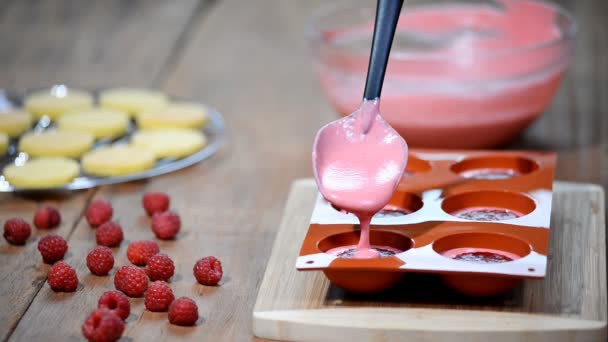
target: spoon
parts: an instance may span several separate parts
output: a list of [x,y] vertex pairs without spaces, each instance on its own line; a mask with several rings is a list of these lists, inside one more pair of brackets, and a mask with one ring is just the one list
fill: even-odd
[[350,115],[330,123],[320,129],[315,139],[312,156],[315,179],[318,187],[324,198],[340,209],[354,214],[359,218],[361,230],[360,240],[354,258],[374,258],[379,256],[378,252],[370,247],[369,226],[373,215],[379,211],[388,203],[401,179],[407,162],[407,145],[404,139],[384,120],[379,111],[380,95],[392,42],[403,1],[399,0],[378,0],[373,39],[363,101],[360,108]]

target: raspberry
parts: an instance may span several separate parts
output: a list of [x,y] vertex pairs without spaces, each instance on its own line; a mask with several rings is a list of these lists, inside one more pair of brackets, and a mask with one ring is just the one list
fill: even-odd
[[6,221],[4,225],[4,231],[3,235],[6,240],[10,243],[16,245],[23,245],[30,236],[31,234],[31,229],[29,224],[23,220],[19,218],[13,218]]
[[91,250],[88,254],[86,259],[88,268],[94,275],[101,276],[107,275],[114,265],[114,258],[112,252],[112,250],[107,247],[103,246],[98,246]]
[[36,211],[34,218],[34,225],[39,229],[48,229],[58,227],[61,221],[61,217],[58,210],[52,207],[47,206],[41,208]]
[[54,264],[50,269],[48,273],[48,281],[49,285],[54,291],[59,292],[74,292],[78,285],[78,280],[76,272],[70,265],[62,261],[61,261]]
[[200,284],[205,285],[217,285],[221,279],[223,274],[222,267],[220,262],[216,257],[211,256],[200,259],[196,264],[193,269],[195,278]]
[[165,240],[172,239],[176,236],[180,229],[181,225],[181,221],[179,216],[175,213],[168,211],[166,212],[154,214],[152,218],[152,222],[151,226],[153,231],[157,238]]
[[173,301],[169,307],[168,318],[170,323],[176,325],[187,326],[194,325],[198,319],[198,308],[196,304],[192,299],[185,297],[181,297]]
[[175,298],[173,292],[167,283],[163,281],[155,281],[149,286],[148,290],[145,295],[145,306],[147,310],[155,312],[164,312],[168,310],[169,306]]
[[152,216],[156,213],[161,213],[168,210],[170,202],[169,196],[164,193],[158,192],[150,192],[152,193],[147,193],[143,196],[142,201],[143,206],[148,216]]
[[129,261],[135,265],[140,266],[145,266],[149,258],[155,254],[159,253],[160,249],[156,242],[148,240],[138,240],[140,241],[135,241],[129,244],[127,251],[127,257]]
[[124,320],[127,319],[130,313],[130,304],[128,299],[126,295],[119,291],[111,290],[103,293],[98,302],[98,308],[102,308],[110,310]]
[[111,342],[119,340],[123,333],[125,326],[123,320],[110,310],[102,308],[93,311],[85,321],[82,327],[82,333],[87,340],[91,342]]
[[121,227],[117,222],[108,221],[99,226],[96,232],[96,241],[98,245],[110,247],[115,247],[119,246],[123,239],[123,232]]
[[173,262],[167,254],[161,253],[157,253],[151,257],[148,261],[146,266],[145,271],[148,276],[152,281],[159,280],[167,281],[173,276],[175,267]]
[[110,220],[113,214],[113,209],[110,203],[106,201],[102,200],[96,200],[90,204],[86,211],[86,218],[88,222],[92,227],[96,227]]
[[49,234],[41,239],[40,240],[37,247],[41,254],[44,262],[48,264],[52,264],[57,261],[62,260],[68,250],[68,246],[66,241],[61,237],[53,234]]
[[114,284],[117,290],[121,291],[130,297],[140,297],[144,294],[148,287],[148,279],[144,271],[134,266],[121,266],[116,273],[114,279]]

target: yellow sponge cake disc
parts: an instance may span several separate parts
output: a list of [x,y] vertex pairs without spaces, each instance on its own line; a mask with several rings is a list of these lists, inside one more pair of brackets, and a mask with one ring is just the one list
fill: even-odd
[[19,149],[33,157],[61,157],[78,158],[91,149],[94,142],[94,138],[91,134],[83,132],[56,130],[39,133],[31,132],[21,137],[19,144]]
[[101,92],[99,100],[101,107],[112,110],[116,110],[125,112],[130,115],[135,115],[147,111],[155,110],[166,106],[168,101],[166,94],[159,91],[146,89],[132,88],[113,88]]
[[150,150],[155,154],[156,158],[167,158],[165,157],[180,158],[185,157],[194,153],[202,149],[206,143],[206,139],[203,133],[199,131],[191,129],[168,129],[164,130],[150,130],[140,131],[134,134],[131,141],[132,145]]
[[206,108],[201,105],[194,103],[187,103],[170,103],[167,107],[153,111],[143,112],[136,117],[138,127],[141,129],[153,129],[176,128],[191,128],[195,129],[203,127],[209,120],[208,114]]
[[6,167],[3,172],[4,177],[14,186],[20,188],[50,188],[60,186],[70,182],[79,175],[79,166],[76,161],[66,158],[39,158],[29,160],[24,164],[19,166],[12,164]]
[[11,137],[17,137],[22,134],[30,128],[33,122],[33,118],[31,114],[22,110],[10,110],[8,111],[0,112],[0,132],[5,133]]
[[92,110],[81,112],[72,112],[64,115],[58,119],[57,124],[60,129],[66,131],[72,131],[85,132],[93,135],[96,139],[111,138],[115,138],[123,135],[127,132],[129,121],[128,115],[123,112],[101,109],[92,109]]
[[38,118],[46,116],[53,120],[68,112],[78,110],[85,110],[91,108],[93,104],[93,98],[91,94],[85,91],[74,89],[69,89],[63,86],[57,86],[49,90],[40,91],[29,95],[25,97],[24,105],[26,110]]
[[111,176],[118,176],[141,172],[151,168],[155,165],[155,161],[154,154],[146,149],[130,146],[113,146],[103,147],[85,154],[82,159],[82,163],[83,169],[87,174],[106,177]]

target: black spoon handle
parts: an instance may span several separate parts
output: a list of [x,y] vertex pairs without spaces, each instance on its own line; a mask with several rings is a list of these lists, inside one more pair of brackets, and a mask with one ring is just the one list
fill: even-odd
[[380,97],[381,92],[386,69],[394,35],[399,17],[401,8],[403,4],[403,0],[378,0],[376,12],[376,17],[370,57],[364,95],[364,99],[368,100],[372,100]]

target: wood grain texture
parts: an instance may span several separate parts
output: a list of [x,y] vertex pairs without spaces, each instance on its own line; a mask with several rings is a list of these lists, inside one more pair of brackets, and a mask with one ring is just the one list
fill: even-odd
[[58,82],[86,88],[99,88],[120,85],[151,86],[166,64],[175,42],[185,29],[190,17],[195,13],[200,0],[173,1],[147,0],[122,1],[118,0],[100,1],[56,0],[45,1],[25,0],[6,3],[0,12],[0,40],[3,44],[0,54],[0,87],[18,91],[49,86]]
[[[59,82],[85,87],[96,88],[122,84],[154,86],[155,78],[161,77],[171,55],[172,48],[183,34],[191,17],[197,15],[205,1],[189,0],[172,3],[160,1],[121,1],[85,2],[65,0],[40,1],[0,1],[0,38],[4,45],[0,52],[0,87],[20,91],[47,86]],[[82,212],[95,190],[77,192],[64,196],[42,197],[38,196],[22,197],[7,195],[0,196],[0,222],[4,223],[10,217],[22,217],[31,223],[35,209],[43,204],[51,204],[60,210],[63,220],[60,228],[50,231],[38,231],[33,227],[33,236],[24,247],[9,246],[3,238],[0,242],[0,253],[2,260],[0,267],[0,307],[0,340],[5,340],[13,331],[25,312],[33,304],[33,299],[45,282],[49,266],[42,263],[36,247],[38,239],[48,233],[58,234],[70,240],[67,260],[83,262],[87,245],[74,244],[69,238],[76,225],[82,218]],[[64,317],[69,311],[60,305],[52,311],[51,316]],[[47,340],[44,329],[32,340]],[[71,331],[71,338],[81,339],[79,333]],[[43,318],[37,317],[35,325]],[[56,325],[51,330],[58,330]]]
[[[5,340],[15,327],[26,310],[30,305],[34,297],[46,280],[46,275],[50,266],[43,263],[37,247],[38,240],[48,234],[56,234],[68,239],[72,232],[76,222],[80,219],[83,205],[92,193],[91,191],[80,191],[68,197],[50,197],[34,200],[30,198],[17,197],[4,194],[0,197],[0,220],[2,224],[12,217],[20,217],[30,223],[32,230],[32,235],[28,240],[25,246],[16,246],[8,244],[3,238],[0,242],[0,308],[0,340]],[[38,206],[51,205],[61,211],[62,221],[59,227],[47,230],[37,230],[33,224],[34,213]],[[70,247],[67,256],[74,255],[75,251]]]
[[[168,194],[172,195],[172,208],[182,215],[182,230],[175,241],[160,241],[156,240],[150,228],[150,220],[145,214],[141,205],[141,191],[146,189],[145,183],[134,183],[117,187],[105,187],[94,197],[109,200],[114,206],[114,219],[122,225],[126,239],[119,247],[114,248],[115,266],[110,276],[99,277],[91,274],[86,265],[85,257],[90,250],[95,247],[95,231],[83,219],[77,226],[69,241],[73,255],[65,260],[77,270],[81,285],[76,292],[68,294],[54,292],[45,283],[12,335],[11,340],[23,341],[50,340],[79,340],[81,336],[80,329],[84,319],[96,306],[98,297],[107,290],[114,289],[113,276],[118,267],[130,264],[126,257],[127,246],[132,241],[146,239],[157,241],[162,251],[170,255],[176,263],[176,272],[170,283],[176,297],[189,296],[198,302],[202,318],[199,324],[223,313],[230,314],[230,307],[236,308],[238,301],[231,300],[241,279],[233,279],[232,272],[238,272],[245,277],[248,270],[236,267],[226,268],[227,274],[220,287],[207,287],[197,284],[192,273],[192,267],[199,258],[211,254],[215,255],[227,265],[238,265],[229,255],[232,246],[221,238],[221,231],[226,229],[208,229],[204,221],[214,213],[210,210],[200,212],[197,207],[189,207],[187,199],[176,195],[187,188],[170,189]],[[155,340],[189,336],[194,333],[204,334],[207,329],[192,327],[179,327],[168,324],[166,313],[155,313],[144,311],[143,298],[131,298],[131,315],[127,320],[125,335],[137,340]],[[64,316],[67,312],[74,316],[68,320]],[[35,325],[37,329],[30,329]],[[226,311],[219,309],[225,307]]]
[[606,322],[592,321],[542,315],[530,315],[514,313],[479,311],[463,311],[432,309],[380,308],[346,308],[344,309],[328,309],[256,312],[254,325],[256,334],[282,340],[309,341],[420,341],[459,342],[483,342],[487,341],[506,342],[518,341],[589,342],[602,341],[606,339]]
[[[401,308],[396,311],[387,310],[385,314],[408,315],[453,323],[451,329],[441,324],[421,325],[416,331],[428,332],[417,337],[409,332],[412,326],[391,321],[384,325],[377,319],[366,325],[364,318],[370,316],[369,311],[355,320],[361,325],[353,324],[364,330],[385,329],[402,331],[405,335],[388,335],[393,337],[432,338],[433,325],[438,330],[504,330],[506,326],[522,331],[530,330],[528,322],[519,315],[494,315],[494,312],[527,313],[551,315],[602,322],[598,324],[581,323],[593,332],[583,340],[604,336],[607,317],[605,227],[604,194],[599,186],[556,182],[552,214],[549,259],[546,279],[540,281],[528,280],[511,295],[491,300],[473,299],[454,294],[433,275],[408,274],[402,284],[394,289],[375,295],[359,295],[348,293],[330,284],[322,272],[299,272],[294,268],[300,245],[289,241],[301,241],[306,233],[317,192],[314,180],[301,180],[294,183],[259,293],[254,310],[254,329],[264,337],[287,339],[303,339],[320,340],[319,335],[307,335],[302,327],[296,327],[301,323],[310,330],[318,327],[336,339],[349,329],[331,330],[336,326],[353,327],[342,318],[349,315],[338,309],[375,308]],[[471,320],[469,324],[455,320],[459,315],[445,316],[429,309],[456,310],[463,314],[472,310],[485,310],[484,315],[506,320],[495,326]],[[554,332],[547,335],[524,335],[534,340],[559,337],[559,331],[567,326],[577,331],[575,322],[545,320],[540,326]],[[303,311],[318,310],[322,318],[314,319]],[[582,335],[566,335],[566,340],[573,341]],[[509,339],[519,335],[510,334],[498,338]],[[379,336],[370,333],[370,338]],[[441,333],[437,338],[445,338]]]
[[[170,340],[178,336],[186,340],[251,340],[251,313],[291,182],[296,178],[311,177],[310,152],[314,134],[321,125],[336,118],[319,87],[304,34],[306,20],[324,1],[231,0],[213,1],[112,0],[91,2],[71,0],[0,0],[0,86],[18,90],[41,87],[57,82],[96,88],[122,84],[142,85],[162,88],[173,95],[204,101],[220,108],[226,116],[228,127],[228,146],[208,161],[185,170],[149,181],[103,188],[97,196],[108,198],[120,205],[116,215],[125,226],[128,240],[151,236],[137,201],[143,192],[151,190],[167,191],[173,196],[174,206],[185,221],[184,232],[175,243],[162,244],[163,250],[181,260],[173,287],[177,295],[192,295],[200,305],[203,318],[198,328],[178,328],[167,324],[162,314],[142,313],[141,300],[133,300],[134,312],[127,326],[127,337],[136,340],[152,337],[158,340]],[[572,11],[580,24],[577,56],[553,104],[538,122],[533,125],[513,147],[559,150],[557,179],[608,184],[608,111],[605,93],[608,76],[608,49],[605,38],[608,28],[603,22],[608,3],[601,0],[578,1],[559,0]],[[4,339],[30,301],[32,305],[24,319],[41,330],[27,333],[25,325],[20,324],[12,340],[46,340],[47,335],[62,340],[80,340],[79,326],[100,293],[111,286],[111,280],[91,278],[83,268],[84,253],[91,247],[91,229],[79,222],[70,241],[70,261],[76,265],[84,287],[73,295],[55,295],[44,284],[38,298],[31,302],[37,287],[27,288],[7,303],[11,310],[0,312],[0,339]],[[217,288],[200,287],[192,282],[190,269],[195,258],[214,253],[225,263],[226,282]],[[9,196],[0,199],[0,218],[21,214],[28,218],[41,199],[27,200]],[[67,217],[85,207],[89,194],[58,200]],[[329,288],[332,297],[328,301],[350,305],[365,302],[365,298],[341,298],[340,290]],[[66,312],[78,317],[64,330],[50,324],[41,324],[48,317],[55,325]],[[37,271],[23,275],[23,284],[44,280]],[[6,285],[16,280],[12,274],[0,285],[0,291],[13,291]],[[30,258],[27,253],[9,255],[17,263]],[[117,252],[119,265],[124,263],[124,244]],[[514,307],[523,300],[522,294],[515,294]],[[300,241],[290,234],[290,243],[299,246]],[[540,298],[527,298],[541,307]],[[590,316],[598,306],[590,305]]]

